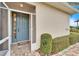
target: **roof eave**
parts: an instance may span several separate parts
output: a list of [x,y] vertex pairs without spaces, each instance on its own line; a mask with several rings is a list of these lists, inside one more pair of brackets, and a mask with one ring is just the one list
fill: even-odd
[[77,13],[79,13],[79,9],[78,11],[76,8],[74,8],[66,2],[63,3],[70,8]]
[[[64,11],[66,13],[71,14],[78,13],[79,11],[71,7],[67,2],[63,2],[63,4],[62,2],[63,6],[65,6],[69,8],[72,12],[70,13],[69,11],[63,10],[61,8],[57,8],[57,9],[61,9],[59,10]],[[54,7],[59,7],[52,4],[54,3],[50,4],[49,2],[45,2],[45,4],[51,5],[52,7],[56,6]],[[61,6],[60,2],[59,5]],[[55,3],[57,3],[56,1]]]

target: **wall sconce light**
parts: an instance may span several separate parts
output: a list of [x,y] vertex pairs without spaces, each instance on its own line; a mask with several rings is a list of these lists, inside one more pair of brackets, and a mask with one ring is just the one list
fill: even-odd
[[20,7],[23,7],[23,4],[20,4]]

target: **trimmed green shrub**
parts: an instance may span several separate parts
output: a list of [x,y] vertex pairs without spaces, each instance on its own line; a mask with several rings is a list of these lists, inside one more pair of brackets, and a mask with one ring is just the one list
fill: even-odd
[[50,54],[52,50],[52,36],[50,34],[46,33],[45,33],[41,35],[41,41],[40,50],[46,55]]
[[[50,54],[52,51],[53,55],[54,53],[58,53],[58,52],[63,50],[71,45],[76,43],[79,42],[79,33],[75,32],[71,32],[70,35],[59,37],[52,39],[52,36],[50,34],[46,33],[42,34],[41,37],[41,48],[40,46],[41,51],[45,54]],[[51,49],[52,49],[52,50],[51,51]]]
[[58,37],[52,40],[52,53],[56,53],[63,50],[69,46],[70,45],[69,42],[69,36],[65,36],[61,37]]
[[75,32],[71,32],[70,34],[69,41],[71,45],[76,43],[79,42],[79,33]]
[[70,28],[70,32],[74,32],[79,33],[79,29],[75,28]]

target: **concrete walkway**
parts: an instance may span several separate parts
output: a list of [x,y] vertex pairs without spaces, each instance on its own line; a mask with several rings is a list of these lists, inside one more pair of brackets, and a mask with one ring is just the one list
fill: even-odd
[[[12,48],[11,55],[14,56],[41,56],[39,52],[38,51],[30,52],[28,48],[27,50],[28,45],[26,44],[24,44],[20,46],[14,45]],[[65,49],[62,51],[56,54],[50,56],[79,56],[79,43],[77,43],[75,44],[70,46],[66,49]]]
[[79,56],[79,43],[77,43],[73,45],[62,51],[54,55],[51,56]]
[[35,51],[31,52],[30,49],[31,49],[30,46],[30,42],[24,41],[25,42],[21,42],[18,44],[12,44],[11,51],[11,56],[39,56],[40,54],[39,53]]

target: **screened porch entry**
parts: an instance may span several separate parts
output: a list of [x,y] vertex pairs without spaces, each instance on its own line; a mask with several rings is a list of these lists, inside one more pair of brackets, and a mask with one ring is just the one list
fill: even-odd
[[8,38],[9,40],[8,35],[8,10],[5,5],[1,2],[0,3],[0,56],[5,56],[7,54],[9,46],[8,48]]
[[[11,13],[10,17],[12,24],[12,28],[11,26],[12,30],[11,28],[12,38],[11,42],[13,43],[20,42],[27,40],[28,42],[28,40],[33,42],[31,43],[35,43],[36,41],[36,6],[33,5],[28,3],[20,2],[5,2],[8,7],[9,9],[10,7],[10,15]],[[32,38],[33,38],[33,39],[32,40]]]
[[20,2],[5,2],[8,7],[10,9],[10,13],[9,17],[10,16],[9,18],[11,21],[10,25],[11,23],[11,29],[10,27],[11,33],[11,55],[26,55],[28,51],[29,52],[29,54],[34,46],[32,45],[36,43],[36,7],[35,6],[28,3]]

